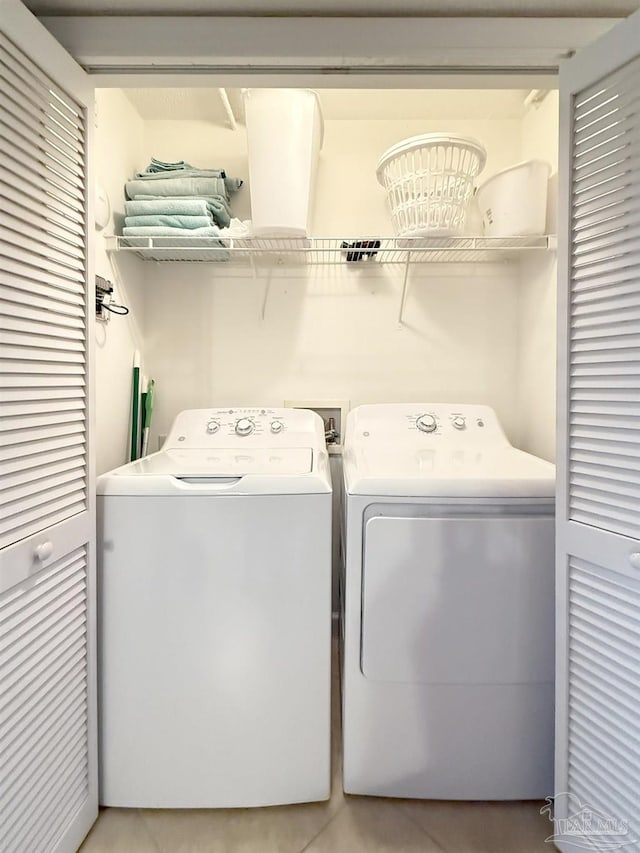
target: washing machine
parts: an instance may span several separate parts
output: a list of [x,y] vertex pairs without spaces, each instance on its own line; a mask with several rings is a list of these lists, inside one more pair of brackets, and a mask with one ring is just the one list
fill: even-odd
[[330,796],[331,504],[331,483],[322,419],[305,410],[259,408],[190,410],[179,413],[161,451],[98,478],[100,777],[100,799],[104,805],[157,808],[258,806],[324,800]]
[[344,454],[346,556],[341,585],[344,789],[351,794],[433,799],[496,800],[543,798],[553,793],[554,675],[554,465],[511,447],[493,411],[487,406],[443,404],[362,405],[348,415]]

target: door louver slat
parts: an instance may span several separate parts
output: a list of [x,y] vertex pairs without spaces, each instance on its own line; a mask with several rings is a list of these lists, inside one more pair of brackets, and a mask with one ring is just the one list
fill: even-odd
[[[74,421],[66,423],[57,423],[52,426],[46,425],[36,430],[31,430],[25,433],[21,430],[8,431],[3,435],[0,450],[0,460],[11,463],[33,456],[53,448],[75,444],[79,446],[84,440],[85,425],[83,421]],[[22,445],[19,449],[13,445]]]
[[25,363],[21,370],[28,369],[28,361],[34,362],[32,369],[42,372],[48,368],[57,371],[63,368],[85,367],[85,352],[71,352],[60,349],[53,350],[32,346],[5,346],[0,344],[0,374],[15,369],[15,365],[21,362]]
[[0,117],[0,133],[14,149],[15,153],[22,152],[29,154],[30,158],[37,161],[46,162],[49,158],[60,173],[67,175],[67,179],[78,187],[82,187],[83,168],[78,162],[78,154],[81,150],[81,146],[71,146],[62,133],[52,130],[42,133],[42,128],[37,126],[23,111],[22,116],[16,115],[17,109],[11,117],[10,123]]
[[612,481],[603,476],[597,493],[590,486],[590,481],[588,476],[582,476],[576,475],[575,479],[572,485],[573,493],[577,498],[581,498],[588,499],[596,494],[600,494],[602,500],[606,502],[611,494],[620,494],[622,499],[626,494],[632,501],[635,497],[635,489],[638,484],[628,480],[626,485],[618,480]]
[[0,310],[0,321],[6,331],[5,340],[10,343],[19,345],[26,335],[43,342],[44,347],[48,345],[50,341],[55,340],[60,347],[59,338],[62,342],[62,346],[66,346],[68,341],[84,341],[84,321],[70,321],[63,315],[60,322],[56,322],[57,318],[54,314],[51,324],[40,318],[27,317],[19,316],[23,314],[34,314],[28,308],[23,311],[18,310],[10,315]]
[[43,231],[39,233],[35,230],[30,231],[19,223],[12,220],[3,222],[3,229],[8,241],[13,241],[20,246],[21,250],[30,252],[32,256],[43,256],[52,264],[54,263],[69,270],[82,272],[84,268],[84,252],[68,246],[65,242],[48,235]]
[[[575,139],[576,163],[581,166],[592,162],[595,158],[618,149],[624,144],[625,134],[633,127],[634,116],[616,122],[616,129],[615,134],[611,135],[611,116],[609,115],[596,120],[581,132]],[[640,104],[640,96],[634,93],[627,95],[624,107],[634,107],[630,112],[635,112]]]
[[4,212],[12,221],[23,222],[31,228],[42,230],[63,241],[77,247],[83,247],[83,235],[73,228],[61,217],[57,217],[53,214],[40,207],[35,211],[25,206],[25,199],[19,204],[14,203],[8,199],[4,199]]
[[[65,210],[54,204],[46,195],[38,200],[37,211],[43,222],[52,227],[60,228],[63,232],[73,235],[82,240],[84,235],[84,231],[81,220],[74,218],[70,218],[66,215]],[[33,211],[35,198],[28,193],[18,192],[16,188],[9,185],[0,176],[0,189],[8,211],[18,209],[24,212]]]
[[637,241],[640,234],[640,225],[636,223],[625,222],[622,226],[614,227],[608,222],[608,230],[604,233],[589,235],[585,234],[581,240],[576,242],[573,255],[577,263],[582,263],[602,257],[609,257],[614,249],[618,255],[637,245]]
[[41,134],[41,140],[57,148],[70,157],[81,153],[83,146],[83,141],[81,137],[74,133],[73,127],[48,113],[46,103],[40,98],[25,98],[21,101],[9,88],[16,76],[6,71],[4,66],[0,66],[0,76],[6,88],[0,91],[0,106],[4,114],[11,117],[13,127]]
[[614,227],[624,223],[625,217],[634,216],[637,212],[640,195],[640,186],[633,192],[625,192],[619,199],[605,200],[592,212],[574,210],[574,222],[575,244],[577,245],[583,237],[588,237],[595,233],[599,233],[599,228],[603,225]]
[[637,286],[632,282],[623,281],[618,283],[598,288],[596,291],[584,290],[575,293],[572,303],[573,313],[577,315],[599,310],[603,304],[613,307],[635,305],[634,299]]
[[[51,184],[45,185],[30,174],[25,174],[23,170],[18,169],[11,173],[11,197],[15,199],[17,197],[29,202],[34,205],[42,206],[45,211],[52,211],[68,220],[71,226],[75,225],[82,229],[83,221],[83,208],[81,200],[73,198],[68,199]],[[0,181],[3,193],[7,193],[7,179],[1,176]]]
[[65,377],[56,377],[54,382],[44,386],[40,377],[37,382],[33,381],[23,386],[12,382],[7,384],[7,389],[5,395],[6,402],[18,403],[22,402],[71,399],[77,400],[84,385],[83,381],[77,382],[70,381]]
[[[19,501],[26,496],[40,495],[46,491],[51,497],[55,492],[56,488],[72,482],[79,476],[85,475],[85,468],[82,458],[73,461],[67,459],[55,466],[50,466],[39,472],[40,476],[18,475],[12,478],[6,478],[6,484],[0,491],[0,506],[15,501]],[[6,496],[7,488],[12,488],[11,494]],[[41,488],[40,492],[35,492],[39,484]]]
[[83,282],[78,280],[74,272],[71,278],[67,276],[60,276],[42,268],[40,270],[11,261],[5,257],[0,272],[0,285],[27,292],[32,292],[40,296],[71,305],[78,305],[78,297],[82,298],[84,294],[84,287]]
[[626,179],[621,181],[619,186],[610,186],[605,192],[595,193],[592,198],[582,197],[579,202],[574,202],[572,212],[575,224],[575,233],[580,233],[580,228],[596,225],[602,222],[606,222],[607,214],[614,208],[618,213],[626,210],[630,212],[635,209],[634,201],[640,194],[640,181],[634,175],[628,175]]
[[0,241],[0,254],[8,262],[2,261],[5,269],[13,264],[21,268],[31,268],[33,275],[37,277],[40,269],[57,277],[77,282],[82,286],[84,281],[83,267],[76,262],[71,263],[59,262],[49,257],[48,248],[43,242],[42,246],[33,240],[27,248],[22,246],[19,232],[13,231],[7,237],[11,239]]
[[53,495],[47,495],[45,499],[38,502],[35,495],[33,499],[34,504],[29,512],[16,513],[0,521],[0,547],[5,547],[16,533],[20,539],[58,523],[82,511],[86,506],[86,490],[79,488],[74,492],[69,491],[68,485],[62,498],[53,499]]
[[[640,481],[640,470],[636,471],[629,471],[620,467],[601,465],[599,468],[599,472],[602,482],[604,488],[617,486],[620,488],[624,488],[626,484],[630,484],[637,485]],[[576,465],[575,481],[576,485],[584,486],[588,486],[590,481],[591,471],[589,465]]]
[[40,452],[26,456],[21,463],[13,459],[10,463],[2,462],[0,468],[3,478],[3,489],[6,489],[13,476],[22,477],[24,481],[28,479],[37,479],[45,476],[49,473],[57,473],[84,460],[84,451],[83,442],[78,440],[77,436],[66,437],[66,447],[64,437],[52,443],[54,449],[48,452]]
[[55,326],[71,327],[83,330],[85,325],[84,316],[78,306],[55,300],[49,300],[32,295],[29,305],[25,305],[22,290],[13,287],[5,286],[2,292],[4,297],[0,299],[0,317],[15,318],[49,324]]
[[[594,154],[593,159],[586,159],[576,156],[574,162],[574,184],[575,200],[579,201],[584,190],[588,190],[602,185],[621,176],[627,176],[634,173],[640,157],[640,145],[623,134],[613,138],[606,153]],[[603,151],[607,143],[602,143]]]
[[[631,814],[632,804],[630,800],[633,795],[624,785],[620,784],[620,773],[614,764],[608,769],[602,754],[593,748],[592,742],[587,735],[583,743],[581,739],[573,754],[572,761],[573,779],[582,782],[582,787],[585,793],[589,798],[587,802],[597,802],[602,810],[608,815],[619,815],[623,810],[627,814]],[[606,781],[609,777],[613,777],[614,781],[618,783],[616,793],[620,800],[614,804]],[[583,729],[576,724],[576,742]],[[592,847],[593,851],[606,850],[606,846],[601,847]],[[593,835],[594,841],[598,836]]]
[[631,418],[624,418],[620,416],[612,417],[605,414],[592,413],[584,416],[575,411],[573,420],[574,428],[578,428],[591,425],[595,428],[602,427],[607,427],[616,428],[624,430],[637,430],[639,425],[635,419]]
[[15,211],[11,214],[7,213],[0,213],[0,227],[10,230],[19,231],[23,237],[43,244],[51,248],[55,257],[65,262],[84,259],[84,249],[83,242],[73,235],[56,228],[49,228],[44,220],[36,224],[32,223],[29,216],[19,215],[19,211]]

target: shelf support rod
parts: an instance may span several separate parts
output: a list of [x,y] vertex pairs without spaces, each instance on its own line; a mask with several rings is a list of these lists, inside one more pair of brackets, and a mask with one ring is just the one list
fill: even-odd
[[237,128],[237,121],[227,93],[226,88],[218,88],[218,92],[231,129],[235,131]]
[[408,278],[411,256],[411,252],[407,249],[404,271],[402,291],[399,309],[398,319],[398,323],[400,326],[404,325],[403,320],[403,316],[407,293],[408,285]]
[[266,307],[268,299],[271,281],[272,271],[270,269],[266,278],[261,311],[261,319],[264,320],[265,319]]

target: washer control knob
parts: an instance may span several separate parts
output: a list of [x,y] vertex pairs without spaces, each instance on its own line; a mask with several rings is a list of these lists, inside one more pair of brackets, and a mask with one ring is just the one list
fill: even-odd
[[423,414],[416,419],[416,426],[420,431],[428,433],[434,432],[437,428],[437,420],[433,415],[427,414]]
[[455,416],[452,422],[455,429],[460,430],[464,430],[466,427],[466,422],[464,417],[460,416]]
[[281,421],[275,420],[270,423],[270,429],[273,434],[279,434],[284,429],[284,425]]
[[210,434],[214,434],[218,432],[220,428],[219,422],[215,420],[210,420],[206,426],[206,431]]
[[237,435],[242,436],[248,436],[253,432],[254,428],[254,423],[251,419],[247,418],[240,418],[236,423],[235,427],[235,431]]

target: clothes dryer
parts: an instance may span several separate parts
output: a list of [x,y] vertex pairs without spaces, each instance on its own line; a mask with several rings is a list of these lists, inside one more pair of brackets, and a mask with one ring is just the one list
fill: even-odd
[[554,465],[511,447],[493,411],[486,406],[443,404],[362,405],[348,415],[344,455],[346,560],[341,586],[342,621],[344,788],[347,793],[419,798],[485,800],[541,798],[553,793],[554,675]]

